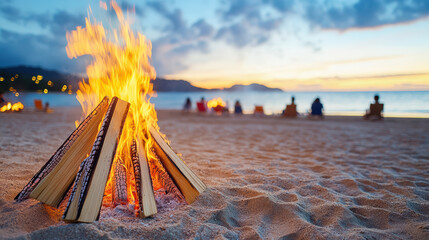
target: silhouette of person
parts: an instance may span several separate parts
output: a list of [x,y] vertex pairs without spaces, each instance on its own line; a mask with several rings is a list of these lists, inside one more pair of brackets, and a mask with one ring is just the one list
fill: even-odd
[[6,101],[3,95],[3,92],[0,92],[0,106],[4,106],[2,105],[6,104]]
[[183,107],[183,111],[186,112],[190,112],[192,107],[192,103],[190,98],[188,97],[185,102],[184,106]]
[[297,107],[295,103],[295,98],[293,95],[291,99],[291,104],[287,105],[284,111],[283,112],[284,116],[287,117],[297,117],[298,113],[296,109]]
[[46,112],[50,112],[50,107],[49,102],[46,102],[44,107],[44,111]]
[[372,119],[374,120],[383,119],[382,113],[384,108],[384,104],[380,103],[379,102],[379,95],[375,94],[377,95],[374,95],[374,103],[372,104],[370,104],[370,107],[368,111],[367,109],[365,116],[364,114],[364,119]]
[[323,109],[324,109],[323,105],[320,101],[320,98],[316,98],[312,104],[311,109],[311,116],[316,116],[322,118],[323,118]]
[[237,114],[243,114],[242,107],[239,101],[237,100],[234,107],[234,113]]
[[376,94],[374,97],[375,104],[379,104],[379,96]]
[[207,101],[206,103],[204,96],[203,98],[202,96],[200,102],[204,104],[202,105],[204,105],[206,109],[208,109],[207,105]]

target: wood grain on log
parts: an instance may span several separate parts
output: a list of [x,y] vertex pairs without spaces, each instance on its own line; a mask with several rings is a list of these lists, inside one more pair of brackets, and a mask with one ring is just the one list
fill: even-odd
[[[106,96],[99,104],[80,124],[66,140],[58,149],[54,154],[46,163],[32,178],[29,182],[15,198],[16,201],[21,201],[28,198],[31,193],[46,176],[52,172],[65,155],[76,142],[82,134],[82,133],[87,132],[89,127],[97,123],[95,121],[101,121],[103,115],[107,108],[109,99]],[[77,169],[71,169],[68,171],[77,171]],[[84,149],[81,150],[83,153]],[[65,194],[61,197],[63,198]]]
[[114,175],[112,185],[112,202],[114,206],[121,205],[125,205],[128,203],[127,194],[127,180],[126,169],[123,164],[121,160],[122,159],[118,159],[114,162],[113,167]]
[[157,208],[154,196],[152,180],[146,155],[145,144],[141,137],[138,134],[137,140],[133,141],[133,144],[131,148],[133,167],[135,171],[134,173],[136,181],[136,185],[138,197],[139,211],[139,216],[143,218],[151,216],[157,213]]
[[134,173],[135,183],[136,187],[137,199],[137,203],[139,206],[139,211],[141,211],[142,196],[141,191],[141,175],[140,164],[138,155],[137,150],[137,144],[135,140],[135,138],[132,143],[130,151],[131,153],[131,157]]
[[151,127],[150,132],[155,141],[154,142],[153,147],[156,153],[160,159],[163,165],[185,198],[186,202],[190,204],[195,201],[199,194],[203,192],[206,188],[206,186],[199,178],[183,161],[172,149],[169,144],[166,143],[159,133],[155,128]]
[[91,222],[98,219],[107,179],[109,175],[116,152],[116,148],[118,144],[130,104],[115,97],[114,97],[110,104],[95,142],[89,156],[82,165],[75,180],[75,184],[63,217],[65,221],[87,222]]

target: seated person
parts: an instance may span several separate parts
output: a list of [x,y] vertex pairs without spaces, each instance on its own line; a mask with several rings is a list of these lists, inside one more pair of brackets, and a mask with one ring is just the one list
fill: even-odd
[[48,113],[54,112],[53,111],[50,107],[49,102],[46,102],[43,110]]
[[297,107],[294,101],[296,100],[294,99],[296,98],[292,97],[291,102],[291,104],[287,105],[285,110],[284,111],[284,116],[287,117],[297,117],[298,113],[296,109]]
[[198,113],[199,112],[207,112],[207,103],[205,101],[204,97],[202,97],[200,102],[196,102],[197,106]]
[[237,114],[243,114],[242,107],[239,101],[237,100],[234,107],[234,113]]
[[3,96],[3,92],[0,92],[0,107],[6,104],[6,101],[4,97]]
[[323,104],[321,103],[319,98],[316,98],[312,104],[311,109],[311,117],[318,117],[323,118]]
[[376,95],[374,97],[375,102],[372,104],[370,104],[370,108],[366,113],[364,116],[364,119],[375,119],[373,120],[383,119],[382,112],[383,112],[384,104],[379,103],[379,97],[380,96]]
[[183,111],[186,112],[190,112],[192,107],[191,99],[188,97],[186,100],[186,101],[183,107]]

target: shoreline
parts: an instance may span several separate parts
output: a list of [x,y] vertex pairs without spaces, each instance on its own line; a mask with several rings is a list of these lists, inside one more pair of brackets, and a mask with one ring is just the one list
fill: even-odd
[[[429,119],[429,113],[421,113],[423,114],[415,113],[417,114],[411,113],[408,114],[404,113],[389,113],[384,115],[384,119]],[[343,113],[339,112],[333,113],[328,113],[324,115],[325,120],[333,118],[348,117],[353,118],[357,118],[362,120],[363,114],[354,113],[346,112]],[[289,120],[308,120],[306,115],[300,115],[296,118],[284,118],[280,116],[280,113],[276,114],[255,115],[252,113],[244,113],[243,116],[248,117],[255,117],[257,118],[262,117],[266,117],[279,118]],[[217,115],[214,113],[199,113],[194,110],[184,114],[219,117],[228,117],[226,116],[241,117],[238,115],[233,114],[235,113],[230,113],[226,115]],[[52,110],[70,109],[74,111],[77,109],[81,110],[81,106],[64,106],[60,107],[51,107]],[[176,112],[180,113],[183,110],[175,109],[156,109],[157,112]],[[24,110],[21,112],[39,112],[44,113],[40,111],[36,111],[34,107],[24,107]],[[5,114],[11,112],[0,112],[0,114]]]
[[[346,93],[342,92],[322,93],[318,94],[311,92],[294,93],[270,94],[258,92],[240,92],[234,93],[228,92],[222,93],[188,92],[158,92],[151,98],[151,102],[155,104],[156,110],[168,110],[172,109],[181,110],[183,104],[186,98],[191,98],[193,110],[195,107],[195,102],[204,97],[207,101],[213,98],[221,97],[224,101],[229,103],[230,109],[232,112],[234,101],[240,100],[244,113],[252,113],[255,105],[263,105],[266,114],[280,114],[289,102],[292,95],[296,97],[297,108],[298,112],[305,113],[310,107],[312,102],[316,96],[320,97],[325,108],[325,115],[343,115],[362,116],[373,100],[373,93],[369,92]],[[429,100],[429,92],[425,91],[400,91],[397,96],[395,92],[389,92],[381,93],[381,102],[386,104],[384,113],[385,117],[423,118],[429,118],[429,109],[427,103]],[[62,107],[66,106],[77,107],[81,107],[74,94],[57,93],[39,94],[32,92],[25,92],[18,97],[12,96],[9,92],[5,96],[10,96],[9,101],[14,102],[20,101],[26,106],[30,107],[34,106],[33,99],[40,99],[44,102],[49,102],[51,107]]]

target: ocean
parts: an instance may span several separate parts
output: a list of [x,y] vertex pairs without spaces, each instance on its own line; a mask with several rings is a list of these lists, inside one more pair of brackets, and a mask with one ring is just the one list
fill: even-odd
[[[263,105],[266,114],[279,114],[291,100],[294,95],[298,112],[303,113],[307,112],[316,96],[320,98],[325,110],[325,115],[353,115],[358,116],[363,114],[373,100],[374,93],[380,95],[380,102],[384,103],[384,111],[386,117],[422,117],[429,118],[429,91],[412,91],[378,92],[234,92],[216,91],[214,92],[159,92],[150,101],[155,104],[155,109],[181,109],[187,97],[191,98],[193,105],[203,97],[207,100],[217,97],[221,97],[229,106],[231,111],[236,100],[240,101],[245,113],[252,113],[255,105]],[[11,94],[4,94],[8,101],[15,102],[20,101],[26,106],[33,107],[33,103],[34,99],[40,99],[44,102],[49,102],[51,107],[61,107],[80,106],[75,96],[61,93],[50,93],[46,94],[29,92],[23,92],[17,97]]]

